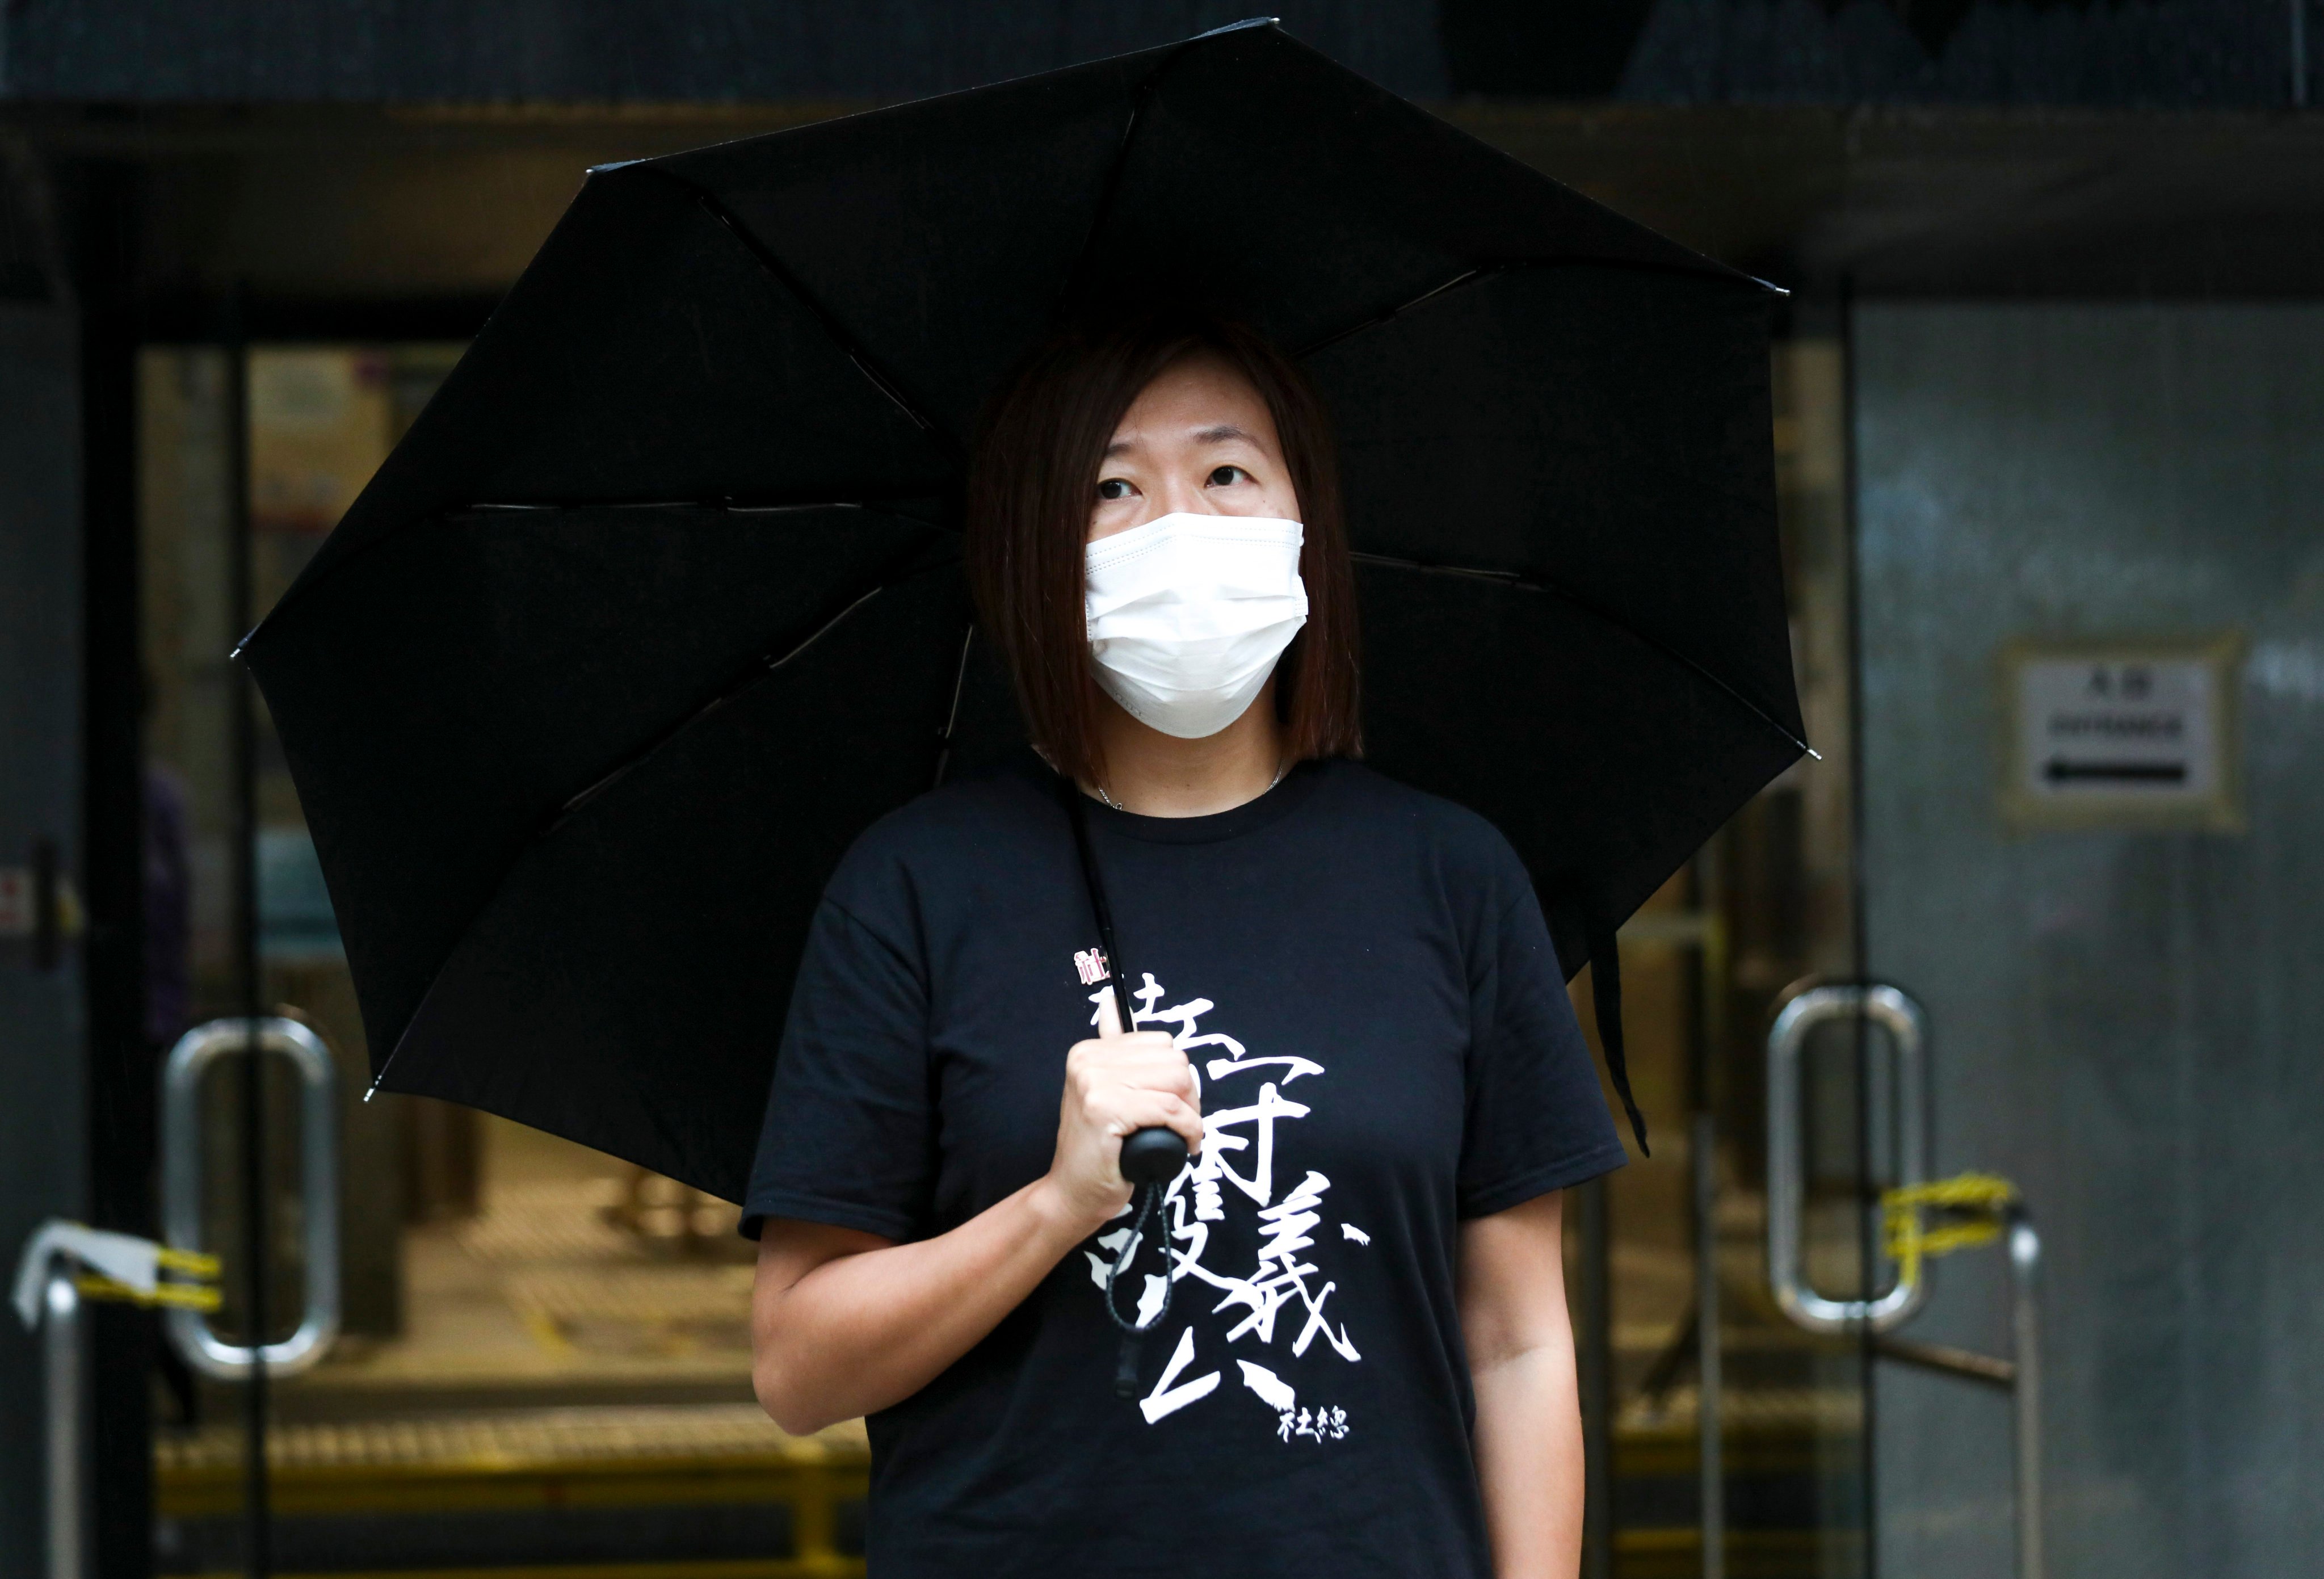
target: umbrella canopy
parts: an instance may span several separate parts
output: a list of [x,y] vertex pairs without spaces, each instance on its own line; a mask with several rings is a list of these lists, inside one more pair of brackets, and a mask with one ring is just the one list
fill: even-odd
[[974,414],[1022,354],[1092,293],[1186,286],[1299,356],[1335,419],[1363,620],[1367,744],[1379,769],[1487,815],[1528,862],[1569,974],[1738,806],[1802,751],[1775,531],[1765,288],[1628,222],[1325,60],[1269,25],[1249,24],[1156,51],[679,155],[593,170],[570,209],[405,439],[243,651],[270,705],[333,897],[381,1084],[488,1108],[733,1198],[743,1190],[794,967],[820,887],[855,834],[960,764],[1022,742],[1005,687],[974,646],[954,525]]

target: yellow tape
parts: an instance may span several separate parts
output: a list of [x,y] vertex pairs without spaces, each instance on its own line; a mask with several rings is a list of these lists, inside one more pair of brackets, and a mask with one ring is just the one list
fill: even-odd
[[150,1294],[98,1274],[84,1273],[75,1278],[75,1288],[85,1297],[150,1307],[165,1306],[213,1313],[221,1307],[222,1298],[219,1289],[206,1285],[159,1283]]
[[157,1265],[162,1269],[175,1271],[203,1281],[216,1281],[222,1274],[222,1264],[218,1257],[209,1253],[180,1250],[164,1246],[158,1249]]
[[[1946,1179],[1884,1191],[1882,1200],[1887,1253],[1898,1264],[1900,1279],[1908,1283],[1918,1279],[1923,1260],[1993,1242],[2000,1237],[2004,1217],[2019,1198],[2015,1187],[2006,1179],[1990,1174],[1967,1173]],[[1930,1228],[1923,1224],[1922,1214],[1925,1207],[1976,1215]]]

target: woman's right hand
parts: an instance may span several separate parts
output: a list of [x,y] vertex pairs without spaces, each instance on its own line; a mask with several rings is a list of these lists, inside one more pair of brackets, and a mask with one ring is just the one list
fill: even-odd
[[892,1406],[919,1390],[988,1334],[1087,1237],[1120,1212],[1132,1195],[1118,1167],[1121,1138],[1145,1126],[1166,1125],[1197,1150],[1203,1140],[1198,1083],[1185,1057],[1163,1032],[1122,1035],[1109,995],[1097,1038],[1075,1044],[1068,1053],[1056,1150],[1049,1172],[945,1233],[899,1243],[866,1232],[772,1217],[764,1224],[753,1297],[753,1385],[770,1417],[794,1435]]
[[1051,1167],[1042,1184],[1057,1202],[1092,1231],[1120,1213],[1133,1192],[1118,1168],[1121,1140],[1135,1131],[1151,1126],[1169,1127],[1185,1140],[1190,1157],[1199,1154],[1203,1135],[1198,1088],[1191,1065],[1167,1032],[1123,1032],[1111,993],[1102,1001],[1099,1037],[1074,1044],[1067,1055],[1057,1139]]

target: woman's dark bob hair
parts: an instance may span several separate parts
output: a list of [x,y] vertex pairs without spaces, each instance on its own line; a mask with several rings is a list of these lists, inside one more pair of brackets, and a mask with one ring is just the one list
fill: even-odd
[[1308,620],[1275,669],[1275,702],[1284,730],[1286,762],[1360,753],[1357,613],[1330,425],[1323,406],[1303,374],[1266,340],[1246,328],[1208,316],[1174,312],[1092,328],[1065,329],[1034,350],[989,407],[967,477],[964,537],[965,567],[983,628],[1008,668],[1032,740],[1059,771],[1091,784],[1106,777],[1096,723],[1102,703],[1087,642],[1084,609],[1084,554],[1103,453],[1132,402],[1157,376],[1188,356],[1214,356],[1244,375],[1268,407],[1303,516],[1304,540],[1299,568],[1309,601]]

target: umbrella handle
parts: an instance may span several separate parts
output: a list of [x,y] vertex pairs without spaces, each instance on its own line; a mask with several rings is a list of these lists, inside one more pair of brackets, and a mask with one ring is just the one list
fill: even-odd
[[1166,1127],[1151,1126],[1138,1130],[1122,1140],[1118,1165],[1124,1178],[1134,1186],[1167,1184],[1186,1164],[1190,1153],[1183,1138],[1175,1131]]

